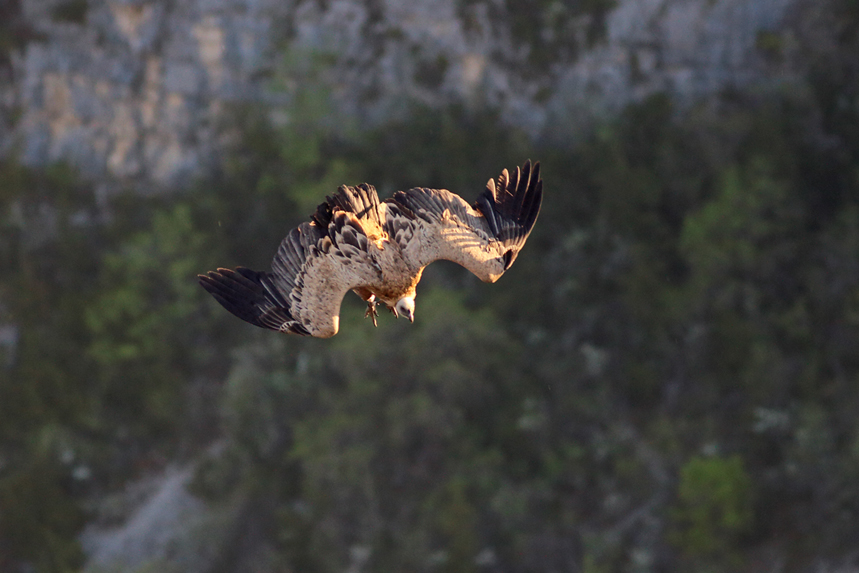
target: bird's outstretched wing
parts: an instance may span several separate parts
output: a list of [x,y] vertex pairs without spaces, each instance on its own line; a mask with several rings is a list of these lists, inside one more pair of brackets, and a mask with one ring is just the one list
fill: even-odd
[[496,182],[490,179],[472,208],[461,197],[446,190],[419,188],[398,192],[388,201],[386,226],[388,235],[400,245],[408,264],[421,269],[435,260],[443,259],[458,263],[486,282],[495,282],[513,263],[531,231],[539,213],[542,200],[542,185],[539,161],[532,166],[530,160],[511,175],[505,168]]
[[379,284],[381,273],[368,248],[375,234],[381,232],[378,197],[374,188],[366,184],[356,187],[342,186],[335,195],[319,205],[311,220],[292,230],[282,242],[272,262],[272,272],[260,272],[240,267],[235,270],[219,269],[198,277],[201,285],[224,307],[239,318],[263,328],[323,338],[333,336],[339,328],[339,312],[343,297],[352,288]]

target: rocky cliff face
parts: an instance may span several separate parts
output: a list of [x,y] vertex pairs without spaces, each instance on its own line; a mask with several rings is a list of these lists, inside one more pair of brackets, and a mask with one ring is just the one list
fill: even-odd
[[596,0],[587,9],[559,1],[526,3],[512,0],[422,0],[406,3],[389,0],[46,0],[20,0],[16,27],[27,30],[26,39],[8,51],[9,80],[2,90],[0,149],[33,165],[64,158],[79,166],[85,174],[168,185],[207,171],[225,145],[225,110],[237,102],[281,103],[270,79],[289,80],[276,72],[285,52],[299,59],[314,56],[320,76],[332,93],[335,111],[371,124],[392,116],[411,100],[438,107],[452,103],[498,108],[509,123],[526,128],[533,136],[568,139],[591,120],[656,91],[667,91],[684,99],[765,78],[780,78],[791,74],[783,23],[799,0]]

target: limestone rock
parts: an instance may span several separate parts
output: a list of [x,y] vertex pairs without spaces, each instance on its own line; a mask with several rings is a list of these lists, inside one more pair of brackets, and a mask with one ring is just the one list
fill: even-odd
[[439,107],[454,103],[497,108],[506,120],[536,136],[568,140],[594,120],[657,91],[664,91],[685,99],[786,74],[784,68],[770,65],[757,45],[761,33],[779,34],[789,11],[806,0],[621,0],[598,3],[594,13],[575,13],[559,1],[538,13],[517,13],[516,3],[488,0],[252,0],[88,0],[75,12],[57,0],[21,0],[21,17],[35,37],[10,55],[11,84],[0,89],[0,116],[10,128],[0,132],[0,153],[16,153],[29,165],[65,159],[79,166],[84,174],[167,187],[209,170],[223,151],[225,110],[231,103],[250,102],[279,105],[270,81],[285,53],[327,56],[318,75],[331,91],[334,110],[366,124],[383,122],[412,100]]

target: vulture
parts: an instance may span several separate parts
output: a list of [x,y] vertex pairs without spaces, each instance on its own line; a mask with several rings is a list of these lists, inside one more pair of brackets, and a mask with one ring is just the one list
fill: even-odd
[[490,179],[473,205],[446,189],[415,188],[398,192],[381,203],[374,187],[365,183],[354,187],[345,185],[319,205],[310,219],[291,231],[283,240],[273,260],[271,272],[261,272],[239,267],[234,270],[222,268],[198,276],[201,286],[232,314],[256,326],[300,335],[327,338],[338,333],[341,301],[350,289],[359,295],[368,305],[366,313],[376,326],[376,305],[381,302],[395,315],[414,321],[416,288],[425,267],[434,261],[444,259],[458,263],[486,282],[494,282],[512,265],[535,224],[542,203],[542,185],[539,162],[527,162],[511,174],[504,168],[497,180]]

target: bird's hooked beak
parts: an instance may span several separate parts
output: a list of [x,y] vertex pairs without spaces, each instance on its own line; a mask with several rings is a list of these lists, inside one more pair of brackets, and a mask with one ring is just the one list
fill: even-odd
[[[403,309],[402,313],[403,317],[407,318],[412,324],[414,321],[414,315],[413,310],[406,308],[408,309]],[[395,318],[399,318],[400,314],[395,307],[389,307],[392,313],[394,314]]]
[[396,305],[390,309],[397,318],[401,315],[409,319],[410,322],[414,323],[414,311],[415,309],[413,297],[404,297],[398,301]]

